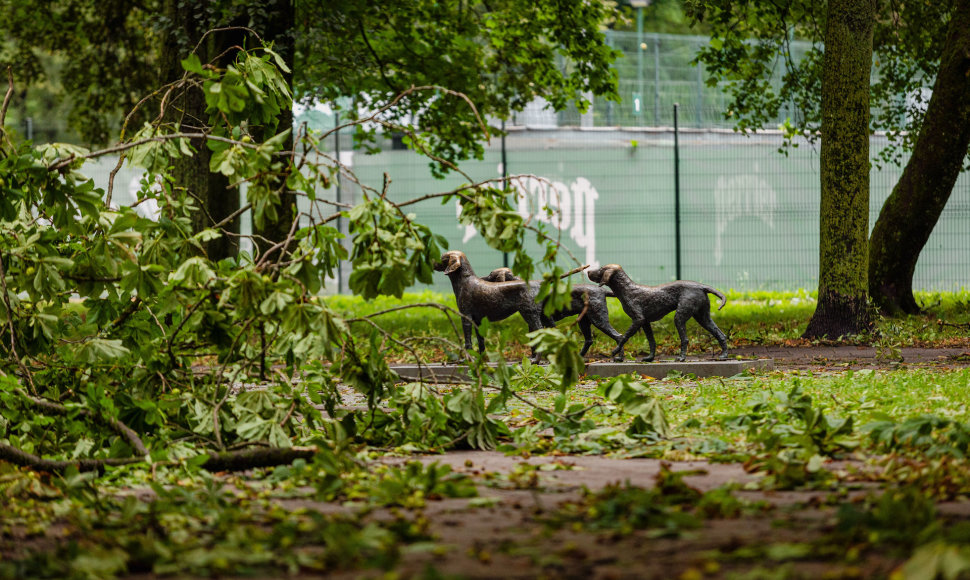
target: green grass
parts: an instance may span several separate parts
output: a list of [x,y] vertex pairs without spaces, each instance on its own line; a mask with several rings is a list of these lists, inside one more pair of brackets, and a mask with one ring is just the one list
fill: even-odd
[[[727,306],[716,312],[717,299],[712,299],[712,309],[716,323],[728,335],[731,346],[748,344],[781,345],[799,341],[816,306],[815,292],[800,290],[785,292],[753,291],[727,291]],[[881,317],[877,319],[877,336],[854,337],[849,341],[855,344],[879,344],[885,347],[918,346],[957,344],[964,345],[970,332],[966,326],[956,327],[940,326],[937,321],[965,325],[970,321],[970,291],[955,292],[917,292],[917,300],[927,311],[923,315],[889,319]],[[453,317],[454,327],[444,312],[435,308],[421,307],[392,312],[375,318],[381,326],[398,337],[443,337],[461,344],[460,321]],[[332,308],[348,317],[361,317],[392,308],[423,303],[437,303],[455,309],[455,301],[452,293],[425,292],[406,294],[400,299],[383,297],[368,301],[352,296],[332,296],[325,299]],[[517,358],[527,353],[523,338],[528,331],[521,317],[516,316],[492,325],[489,345],[498,340],[506,342],[505,355]],[[653,325],[660,354],[672,354],[680,348],[671,314]],[[717,343],[695,323],[688,324],[692,352],[714,352]],[[630,322],[617,300],[608,300],[611,322],[621,333],[629,327]],[[613,347],[613,342],[595,330],[592,356],[605,357]],[[646,340],[641,332],[626,345],[626,354],[631,355],[646,349]],[[441,348],[426,347],[422,354],[434,357],[445,356]],[[390,357],[405,355],[403,349],[394,346],[388,350]],[[558,323],[563,329],[576,320],[572,318]],[[573,325],[570,330],[579,337],[578,329]]]
[[660,381],[655,384],[662,389],[670,424],[679,425],[678,436],[729,436],[722,429],[720,418],[741,414],[747,410],[749,403],[759,395],[771,392],[789,392],[796,382],[825,413],[840,417],[852,416],[858,425],[879,420],[899,421],[921,415],[929,414],[964,422],[970,422],[970,369],[943,370],[903,369],[891,371],[867,371],[820,375],[774,373],[761,377],[709,378],[689,382],[677,388],[673,381]]
[[[776,372],[760,375],[743,375],[727,378],[692,378],[642,379],[662,404],[671,429],[670,438],[657,445],[644,445],[631,441],[596,446],[578,447],[570,440],[556,441],[549,449],[563,446],[567,451],[643,455],[672,459],[715,458],[726,453],[751,452],[748,430],[730,419],[752,413],[753,404],[787,396],[796,385],[812,399],[812,405],[832,421],[852,418],[849,439],[859,442],[860,457],[884,455],[869,439],[868,427],[883,422],[901,423],[920,417],[932,416],[970,425],[970,369],[902,369],[816,374],[805,372]],[[567,392],[568,403],[591,408],[586,417],[595,421],[595,432],[615,435],[629,427],[631,418],[597,394],[598,380],[583,381]],[[535,389],[520,392],[536,405],[551,408],[559,392],[553,388]],[[531,407],[513,400],[504,420],[520,425],[530,423]],[[779,415],[777,426],[790,425],[795,429],[805,427],[799,421]],[[939,439],[939,435],[926,431],[925,436]],[[580,433],[577,442],[587,436]],[[774,402],[770,408],[780,409]]]

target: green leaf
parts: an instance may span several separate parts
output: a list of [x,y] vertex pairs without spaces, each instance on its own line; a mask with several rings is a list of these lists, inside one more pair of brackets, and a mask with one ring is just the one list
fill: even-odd
[[180,61],[182,68],[188,72],[192,72],[200,75],[204,73],[201,62],[197,54],[193,53],[186,58]]
[[77,353],[77,357],[80,362],[91,364],[98,364],[107,362],[124,357],[130,353],[128,349],[122,345],[122,341],[109,339],[95,338],[83,343],[79,348]]

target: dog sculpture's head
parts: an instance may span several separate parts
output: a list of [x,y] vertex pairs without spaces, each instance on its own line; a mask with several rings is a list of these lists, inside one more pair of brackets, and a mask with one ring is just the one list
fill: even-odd
[[599,268],[586,270],[586,273],[589,279],[593,282],[602,285],[607,285],[614,273],[618,271],[622,272],[623,271],[622,267],[616,264],[608,264]]
[[463,252],[459,251],[450,251],[441,255],[440,261],[433,266],[435,271],[443,272],[447,275],[459,269],[463,262],[467,263],[467,258]]
[[494,270],[482,279],[489,282],[501,282],[520,281],[521,279],[512,273],[511,269],[504,267]]

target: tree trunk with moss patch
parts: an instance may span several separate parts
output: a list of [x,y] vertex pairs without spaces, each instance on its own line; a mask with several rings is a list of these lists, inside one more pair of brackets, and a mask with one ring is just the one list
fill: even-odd
[[829,0],[826,25],[822,83],[820,256],[818,305],[803,336],[807,338],[835,338],[859,333],[871,329],[872,321],[868,305],[868,251],[870,79],[876,4],[874,0]]
[[951,194],[970,146],[970,0],[959,0],[954,6],[938,73],[922,126],[911,157],[892,193],[885,203],[873,230],[870,243],[869,285],[875,304],[891,314],[912,314],[921,311],[913,295],[913,277],[917,261]]

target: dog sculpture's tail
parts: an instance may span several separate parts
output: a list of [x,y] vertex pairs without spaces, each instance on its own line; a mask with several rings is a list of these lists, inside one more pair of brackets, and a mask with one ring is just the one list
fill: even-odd
[[726,303],[726,298],[724,294],[716,289],[708,286],[703,286],[706,293],[714,295],[718,297],[720,301],[720,304],[717,310],[721,310]]

